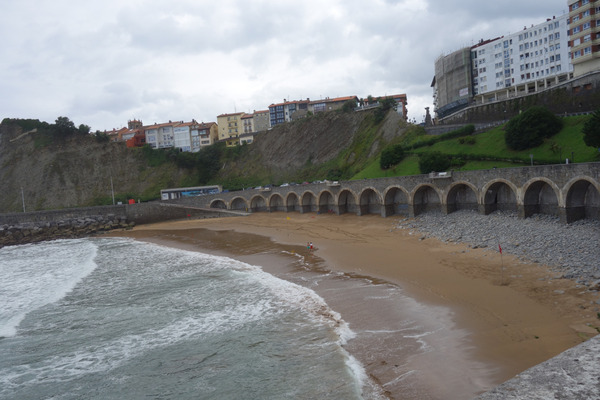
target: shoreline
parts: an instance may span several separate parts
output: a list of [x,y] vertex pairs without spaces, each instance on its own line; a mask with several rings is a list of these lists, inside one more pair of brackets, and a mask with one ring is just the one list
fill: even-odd
[[[139,226],[130,231],[112,232],[110,236],[125,236],[171,246],[229,256],[257,265],[279,277],[290,278],[290,266],[293,257],[288,257],[286,271],[276,266],[283,254],[271,252],[272,242],[278,246],[277,250],[313,258],[306,273],[323,275],[328,270],[346,274],[347,288],[370,277],[372,287],[390,285],[401,288],[415,303],[401,303],[425,324],[443,323],[443,327],[425,338],[433,350],[411,358],[406,365],[390,364],[393,334],[381,343],[373,343],[374,334],[348,344],[349,350],[364,366],[371,378],[387,390],[389,398],[397,398],[407,380],[414,379],[415,398],[441,398],[449,393],[472,397],[501,383],[528,368],[552,357],[594,335],[596,331],[587,325],[597,323],[588,304],[597,300],[597,293],[583,292],[572,281],[556,277],[550,268],[537,264],[525,264],[512,255],[504,255],[504,270],[501,274],[500,261],[489,249],[471,249],[467,244],[447,243],[417,235],[407,229],[398,228],[399,218],[392,218],[273,213],[239,217],[199,220],[188,220]],[[399,318],[395,306],[383,308],[373,300],[346,305],[355,300],[357,288],[336,289],[339,299],[327,293],[327,283],[324,288],[312,288],[355,329],[366,332],[374,323],[373,330],[386,328]],[[316,246],[314,253],[307,252],[305,244],[311,240]],[[464,375],[458,385],[451,385],[457,374]],[[435,375],[441,370],[449,370],[446,376]],[[372,345],[381,347],[373,357]],[[374,320],[372,314],[382,315]],[[249,234],[264,238],[259,240]]]

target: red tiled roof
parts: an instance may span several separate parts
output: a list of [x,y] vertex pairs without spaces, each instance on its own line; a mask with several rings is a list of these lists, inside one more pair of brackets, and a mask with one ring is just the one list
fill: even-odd
[[344,102],[350,100],[358,100],[358,96],[347,96],[343,97],[333,98],[328,98],[320,100],[311,101],[310,104],[326,103],[337,102]]
[[310,103],[309,102],[308,98],[307,100],[302,100],[286,101],[282,103],[272,104],[268,107],[279,106],[289,104]]

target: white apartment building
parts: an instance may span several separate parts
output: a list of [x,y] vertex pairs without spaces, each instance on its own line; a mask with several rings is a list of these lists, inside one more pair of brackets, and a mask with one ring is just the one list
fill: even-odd
[[568,14],[558,17],[554,17],[540,24],[525,28],[521,31],[507,36],[481,42],[471,48],[471,56],[472,66],[474,103],[481,104],[511,98],[533,93],[551,87],[572,77],[573,67],[570,61],[570,55],[568,41]]
[[186,124],[182,122],[173,128],[174,140],[174,147],[179,149],[183,152],[188,152],[192,151],[191,131],[190,127],[191,123]]
[[167,123],[161,124],[156,124],[146,127],[145,126],[146,143],[148,144],[153,148],[169,148],[174,146],[174,137],[173,130],[175,124],[171,122]]

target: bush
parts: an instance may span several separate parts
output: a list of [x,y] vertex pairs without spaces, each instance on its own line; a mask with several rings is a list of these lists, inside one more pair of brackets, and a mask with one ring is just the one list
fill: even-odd
[[387,98],[380,101],[380,107],[376,108],[374,113],[375,119],[375,123],[378,124],[383,121],[389,110],[394,108],[396,105],[396,101],[392,98]]
[[356,108],[356,102],[353,100],[347,100],[343,105],[341,109],[343,113],[350,113],[354,111],[354,108]]
[[385,147],[381,152],[380,165],[381,169],[387,169],[394,165],[400,163],[403,159],[405,155],[404,149],[401,145],[397,144],[398,145],[393,145]]
[[446,171],[450,167],[451,163],[451,158],[439,152],[431,152],[429,153],[423,153],[419,158],[419,169],[422,174],[426,174],[432,172],[437,172]]
[[550,111],[544,107],[537,106],[531,108],[515,117],[508,122],[505,129],[505,140],[506,144],[510,149],[517,150],[523,150],[538,146],[543,143],[544,138],[548,138],[558,133],[562,127],[562,120],[557,117]]
[[463,144],[472,145],[476,144],[476,139],[473,137],[467,137],[465,138],[461,138],[458,140],[459,144]]
[[600,109],[595,111],[591,118],[587,120],[584,126],[582,131],[584,135],[584,143],[588,146],[598,148],[600,149]]
[[99,132],[101,131],[96,131],[95,134],[95,138],[97,142],[102,143],[106,143],[110,141],[110,137],[105,133]]

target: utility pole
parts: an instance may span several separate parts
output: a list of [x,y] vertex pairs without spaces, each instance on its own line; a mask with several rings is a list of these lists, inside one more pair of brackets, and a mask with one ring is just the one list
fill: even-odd
[[112,174],[110,177],[111,186],[112,202],[114,206],[115,204],[114,189],[113,185]]
[[26,212],[25,205],[24,196],[23,187],[21,186],[22,203],[23,210],[24,214]]

